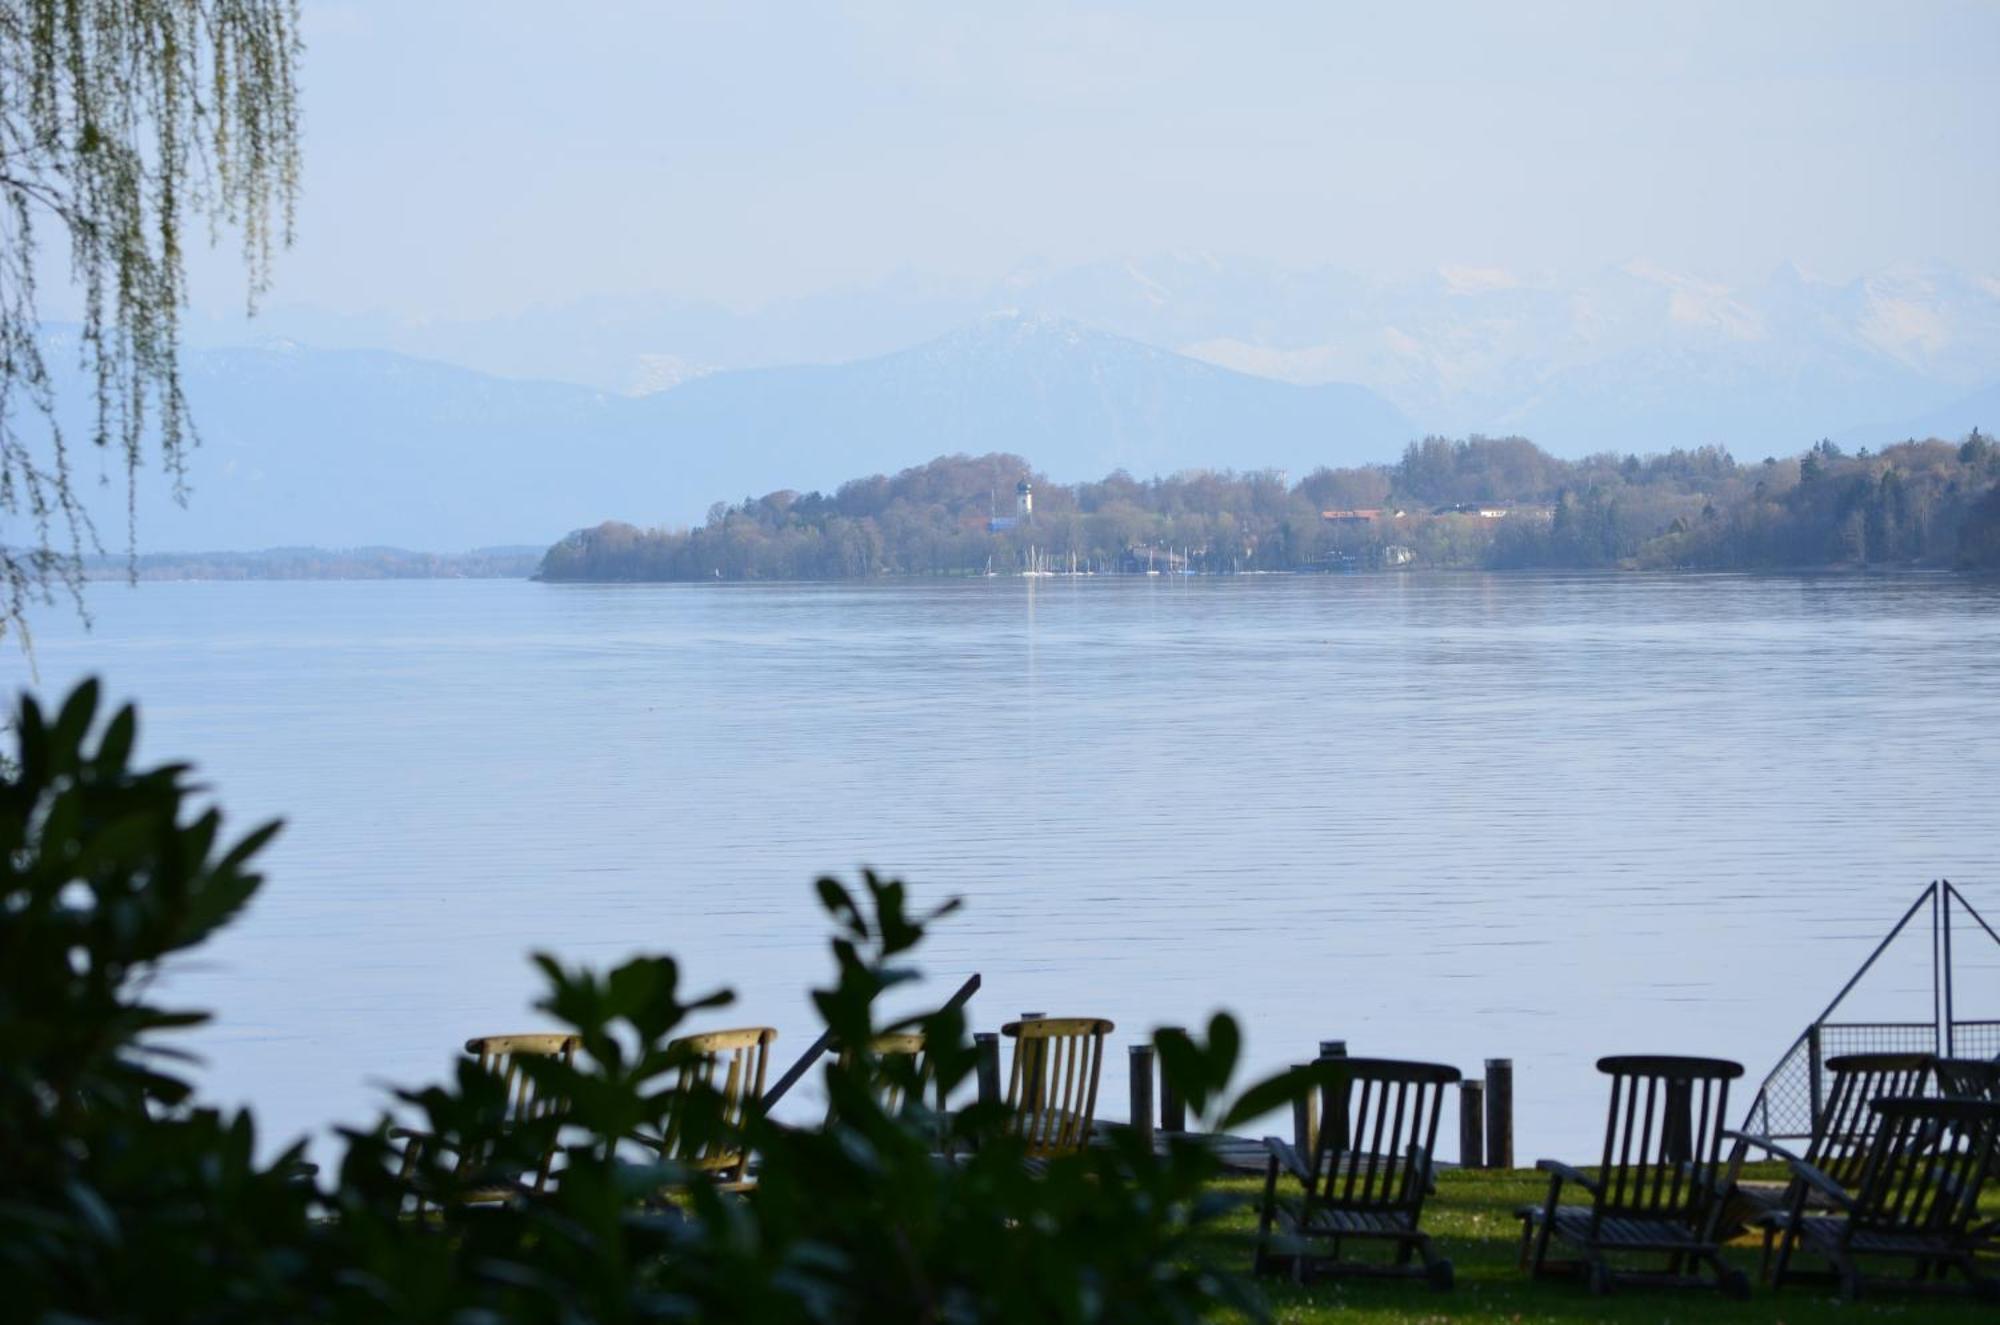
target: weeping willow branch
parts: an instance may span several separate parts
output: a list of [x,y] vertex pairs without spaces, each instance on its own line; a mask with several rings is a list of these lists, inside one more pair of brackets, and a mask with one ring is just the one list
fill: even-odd
[[[27,607],[65,592],[82,608],[82,557],[103,547],[79,492],[82,455],[107,456],[126,484],[127,555],[136,551],[136,483],[151,454],[178,499],[184,499],[186,452],[197,441],[179,374],[179,318],[186,301],[184,234],[189,223],[204,224],[211,244],[227,229],[239,234],[251,307],[268,287],[274,248],[291,239],[298,180],[297,63],[300,51],[296,0],[0,0],[0,629],[25,633]],[[45,335],[37,290],[44,238],[68,243],[68,272],[83,312],[73,341]],[[87,405],[83,435],[71,436],[59,418],[54,353],[74,354]]]

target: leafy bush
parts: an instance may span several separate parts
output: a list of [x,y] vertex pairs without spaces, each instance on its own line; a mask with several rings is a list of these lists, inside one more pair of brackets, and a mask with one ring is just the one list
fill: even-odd
[[[204,1014],[153,1007],[146,990],[164,961],[202,942],[241,911],[263,881],[249,866],[277,824],[224,846],[217,811],[192,812],[186,767],[133,768],[136,717],[128,707],[97,731],[98,687],[86,682],[49,722],[31,699],[19,707],[19,763],[0,791],[0,1264],[10,1308],[35,1321],[595,1322],[1196,1321],[1226,1306],[1262,1315],[1251,1287],[1199,1251],[1225,1202],[1210,1193],[1217,1163],[1200,1143],[1178,1137],[1160,1155],[1120,1128],[1107,1146],[1031,1168],[997,1104],[890,1109],[882,1103],[885,1077],[919,1101],[963,1085],[977,1064],[961,1013],[949,1009],[905,1024],[929,1037],[926,1066],[856,1054],[829,1060],[825,1082],[839,1121],[824,1128],[794,1129],[755,1115],[731,1139],[760,1155],[759,1181],[748,1198],[729,1197],[621,1138],[677,1125],[696,1138],[729,1132],[713,1092],[675,1087],[680,1055],[668,1044],[692,1014],[726,1004],[728,995],[686,996],[671,958],[645,956],[600,974],[537,956],[547,987],[538,1007],[582,1039],[581,1055],[525,1063],[538,1086],[568,1101],[562,1118],[508,1126],[500,1081],[468,1060],[449,1082],[400,1094],[406,1119],[432,1140],[410,1154],[385,1115],[372,1129],[347,1131],[338,1168],[323,1176],[303,1164],[303,1142],[260,1162],[252,1116],[200,1106],[164,1034],[200,1023]],[[871,1044],[881,994],[915,977],[910,956],[949,907],[914,915],[904,885],[867,875],[857,891],[823,879],[818,893],[834,924],[835,977],[814,1002],[842,1045]],[[1314,1083],[1311,1071],[1271,1078],[1224,1105],[1239,1046],[1235,1023],[1218,1014],[1204,1038],[1162,1037],[1162,1068],[1199,1116],[1226,1126],[1279,1105]],[[562,1147],[557,1182],[499,1205],[463,1205],[456,1196],[530,1171],[550,1142]]]

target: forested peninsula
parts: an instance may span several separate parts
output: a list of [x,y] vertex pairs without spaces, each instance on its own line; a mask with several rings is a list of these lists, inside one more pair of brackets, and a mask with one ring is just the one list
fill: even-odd
[[696,529],[649,529],[613,522],[573,533],[545,553],[538,578],[554,581],[784,580],[1066,572],[1222,574],[1384,568],[1488,569],[1599,568],[1716,570],[1893,567],[2000,570],[2000,449],[1978,431],[1959,441],[1912,441],[1851,455],[1824,441],[1798,456],[1743,463],[1719,447],[1563,461],[1522,438],[1429,438],[1409,445],[1398,464],[1315,471],[1295,481],[1281,471],[1193,471],[1142,481],[1120,471],[1096,482],[1056,485],[1017,455],[946,456],[896,474],[854,479],[831,494],[785,490],[714,507]]

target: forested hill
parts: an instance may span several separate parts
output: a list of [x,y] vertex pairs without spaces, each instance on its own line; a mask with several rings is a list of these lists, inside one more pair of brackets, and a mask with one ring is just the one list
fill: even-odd
[[[539,573],[544,580],[760,580],[1011,573],[1026,569],[1229,573],[1370,567],[1739,569],[1871,566],[2000,569],[2000,449],[1976,431],[1960,442],[1916,441],[1850,455],[1826,441],[1797,457],[1742,463],[1720,448],[1561,461],[1522,438],[1429,439],[1409,445],[1399,464],[1315,471],[1291,485],[1280,472],[1191,472],[1141,482],[1120,471],[1096,482],[1055,486],[1014,454],[943,457],[896,474],[852,480],[832,493],[780,491],[734,505],[716,504],[700,528],[647,530],[612,522],[574,533],[547,551]],[[1031,484],[1033,513],[1017,519],[1017,484]]]

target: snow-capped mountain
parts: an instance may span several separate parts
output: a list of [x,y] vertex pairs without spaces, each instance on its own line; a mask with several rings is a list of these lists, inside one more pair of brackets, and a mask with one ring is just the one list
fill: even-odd
[[[1022,452],[1057,479],[1097,478],[1120,466],[1142,476],[1193,467],[1287,468],[1299,476],[1317,464],[1350,464],[1394,457],[1415,426],[1367,389],[1331,383],[1310,387],[1256,378],[1061,320],[997,315],[910,349],[848,363],[711,373],[639,398],[563,383],[504,378],[382,351],[311,350],[291,342],[190,354],[184,380],[204,441],[189,460],[190,505],[176,508],[158,476],[141,479],[140,546],[150,551],[385,545],[444,551],[554,538],[609,518],[647,525],[697,522],[711,503],[782,489],[829,489],[848,479],[910,466],[950,451]],[[124,527],[124,483],[109,461],[96,516],[114,548]],[[68,382],[63,397],[82,401],[81,383]]]
[[907,350],[833,367],[763,369],[713,375],[647,401],[665,435],[703,440],[741,465],[755,458],[772,475],[789,474],[788,487],[829,486],[843,479],[946,452],[1008,450],[1029,455],[1055,478],[1097,478],[1118,467],[1146,477],[1187,468],[1284,468],[1300,475],[1318,464],[1354,464],[1394,457],[1418,429],[1376,393],[1340,382],[1305,386],[1251,376],[1057,318],[1003,312]]
[[[953,451],[1014,450],[1061,479],[1096,477],[1120,466],[1142,476],[1193,467],[1284,468],[1394,460],[1406,440],[1424,433],[1521,433],[1560,453],[1635,452],[1719,442],[1747,459],[1795,452],[1825,435],[1850,446],[2000,427],[2000,280],[1913,266],[1846,282],[1823,281],[1788,267],[1741,289],[1635,262],[1572,284],[1493,269],[1450,268],[1398,283],[1193,257],[1024,273],[995,288],[956,289],[910,281],[745,314],[631,301],[589,310],[589,384],[526,378],[538,345],[560,346],[561,310],[482,330],[488,352],[507,347],[509,371],[480,371],[379,349],[332,351],[289,343],[191,352],[187,384],[208,444],[193,462],[193,510],[142,501],[145,547],[160,550],[375,543],[443,550],[549,538],[608,517],[648,524],[697,520],[710,503],[781,488],[821,488]],[[107,531],[123,528],[122,486],[111,473],[101,514]],[[779,346],[796,361],[767,363]]]
[[1297,270],[1266,262],[1182,255],[1025,270],[996,283],[934,281],[904,273],[867,286],[741,310],[640,295],[595,300],[492,322],[399,324],[273,314],[272,325],[312,342],[374,345],[499,373],[573,380],[609,391],[658,390],[678,375],[658,365],[702,364],[734,369],[855,362],[935,338],[1000,309],[1075,322],[1247,374],[1308,386],[1350,382],[1379,393],[1424,429],[1448,433],[1521,431],[1563,454],[1602,448],[1639,451],[1720,441],[1750,455],[1798,448],[1823,435],[1882,434],[2000,381],[2000,278],[1931,266],[1898,266],[1845,282],[1819,279],[1788,266],[1739,287],[1636,261],[1574,281],[1495,268],[1449,266],[1409,279],[1370,279],[1332,268]]
[[1497,271],[1442,271],[1424,280],[1354,290],[1317,334],[1295,315],[1282,326],[1218,336],[1185,347],[1187,352],[1248,371],[1308,382],[1328,373],[1373,386],[1416,418],[1443,432],[1522,432],[1557,451],[1644,450],[1718,442],[1748,453],[1795,449],[1816,437],[1913,416],[2000,378],[2000,284],[1935,269],[1903,269],[1844,284],[1816,281],[1788,266],[1753,288],[1737,289],[1633,262],[1577,285],[1532,280]]

